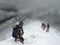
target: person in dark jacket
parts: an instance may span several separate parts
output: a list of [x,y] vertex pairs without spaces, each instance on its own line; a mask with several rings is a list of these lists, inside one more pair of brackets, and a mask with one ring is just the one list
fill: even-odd
[[22,26],[23,28],[23,26],[21,22],[18,24],[13,26],[13,31],[12,35],[15,39],[16,42],[18,38],[19,40],[20,38],[20,40],[23,44],[24,38],[22,36],[24,33]]
[[50,26],[49,21],[47,24],[47,28],[46,32],[49,32]]
[[20,37],[21,40],[19,40],[23,43],[24,42],[24,38],[21,36],[24,34],[23,27],[23,23],[24,25],[23,21],[20,21],[19,26],[19,31],[21,32],[19,37]]

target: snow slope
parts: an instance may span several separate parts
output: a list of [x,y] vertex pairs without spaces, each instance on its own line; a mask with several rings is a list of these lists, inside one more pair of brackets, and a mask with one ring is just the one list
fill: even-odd
[[[24,45],[60,45],[60,36],[56,34],[57,33],[53,30],[56,30],[51,27],[50,30],[50,32],[45,32],[45,30],[43,31],[41,27],[41,22],[39,21],[30,21],[30,23],[28,23],[28,24],[24,26],[24,30],[25,34],[23,36],[25,40],[24,43]],[[3,41],[0,41],[0,45],[23,45],[23,44],[17,41],[18,42],[15,42],[13,37],[10,38]]]

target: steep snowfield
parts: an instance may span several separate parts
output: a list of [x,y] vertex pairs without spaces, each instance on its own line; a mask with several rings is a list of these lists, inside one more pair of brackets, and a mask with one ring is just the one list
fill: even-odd
[[[23,36],[25,40],[24,43],[24,45],[56,45],[60,45],[60,36],[56,34],[57,33],[53,30],[56,30],[51,27],[49,32],[45,32],[45,30],[43,31],[41,27],[41,22],[39,21],[30,21],[30,23],[28,23],[28,24],[24,26],[24,32],[25,32]],[[10,38],[3,41],[0,41],[0,45],[23,45],[23,44],[19,42],[20,41],[15,42],[13,37]]]

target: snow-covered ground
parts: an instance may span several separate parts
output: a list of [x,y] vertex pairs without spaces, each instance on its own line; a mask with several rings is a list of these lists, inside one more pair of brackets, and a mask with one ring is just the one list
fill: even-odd
[[[41,27],[41,22],[40,21],[30,21],[31,22],[25,25],[25,26],[23,27],[24,28],[24,35],[23,35],[24,38],[26,40],[24,41],[24,45],[60,45],[60,36],[56,34],[55,29],[54,29],[51,27],[49,32],[45,32],[45,30],[43,31]],[[12,37],[5,40],[3,41],[0,41],[0,45],[23,45],[23,44],[17,41],[17,42],[14,41],[14,38]],[[11,33],[11,32],[10,32]],[[11,35],[11,34],[10,35]]]

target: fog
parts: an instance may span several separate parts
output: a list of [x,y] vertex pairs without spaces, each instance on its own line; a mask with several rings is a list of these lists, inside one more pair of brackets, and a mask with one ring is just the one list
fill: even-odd
[[[25,20],[25,19],[30,19],[30,20],[40,20],[40,21],[45,21],[47,23],[49,21],[50,22],[50,25],[54,26],[55,28],[57,28],[58,31],[60,31],[59,29],[60,29],[59,27],[60,27],[60,5],[59,4],[60,4],[60,0],[0,0],[0,21],[2,23],[5,22],[3,26],[0,26],[0,31],[1,31],[1,28],[3,30],[5,29],[6,30],[6,28],[8,28],[8,26],[7,24],[6,21],[10,20],[11,18],[14,18],[14,20],[11,21],[11,24],[10,21],[9,22],[8,24],[9,24],[10,27],[13,23],[14,22],[16,21],[15,18],[18,15],[18,20]],[[7,27],[4,27],[4,25]],[[2,31],[3,33],[4,31]],[[6,25],[5,24],[6,24]],[[3,27],[4,27],[4,28]],[[2,28],[3,28],[3,29]]]
[[[44,21],[46,21],[50,20],[49,21],[55,25],[55,23],[59,24],[60,20],[59,22],[60,14],[60,7],[59,3],[60,5],[60,0],[0,0],[0,16],[3,18],[0,18],[1,21],[0,22],[2,22],[4,21],[4,18],[5,20],[10,19],[11,16],[13,15],[23,15],[23,19],[28,18],[28,17],[33,19],[37,19],[37,18]],[[9,17],[7,19],[5,17]],[[13,13],[12,11],[13,9]],[[15,10],[15,11],[14,12],[14,10]],[[57,14],[56,15],[56,13],[57,13]],[[9,15],[10,16],[8,16],[8,15]],[[13,17],[14,17],[15,16],[13,16]],[[21,19],[21,16],[20,17]],[[48,19],[49,20],[47,20],[47,19]],[[52,21],[53,21],[54,22],[52,22]],[[2,21],[2,20],[3,20],[3,21]]]
[[[6,13],[5,13],[6,12],[6,10],[7,7],[7,11],[9,9],[11,10],[12,7],[14,11],[14,9],[18,11],[14,13],[19,13],[19,15],[23,14],[24,16],[25,12],[27,14],[28,13],[30,13],[28,14],[33,13],[32,15],[34,16],[31,18],[36,18],[37,16],[38,14],[38,16],[41,15],[45,15],[49,12],[54,13],[54,11],[58,10],[56,11],[60,12],[60,4],[59,6],[60,1],[58,0],[0,0],[0,10],[1,10],[5,11],[5,12],[2,12],[3,13],[4,13],[7,15],[10,15],[8,13],[10,12]],[[16,14],[11,14],[14,15]],[[0,16],[1,14],[0,12]],[[2,14],[3,16],[4,14]],[[12,11],[12,13],[13,13],[13,12]],[[8,17],[9,16],[7,16],[7,17]],[[11,7],[11,8],[10,8],[10,7]]]
[[42,7],[42,8],[46,7],[50,7],[51,8],[52,7],[59,8],[60,6],[59,7],[60,0],[0,0],[0,3],[10,3],[16,5],[21,8],[25,8],[38,7]]

